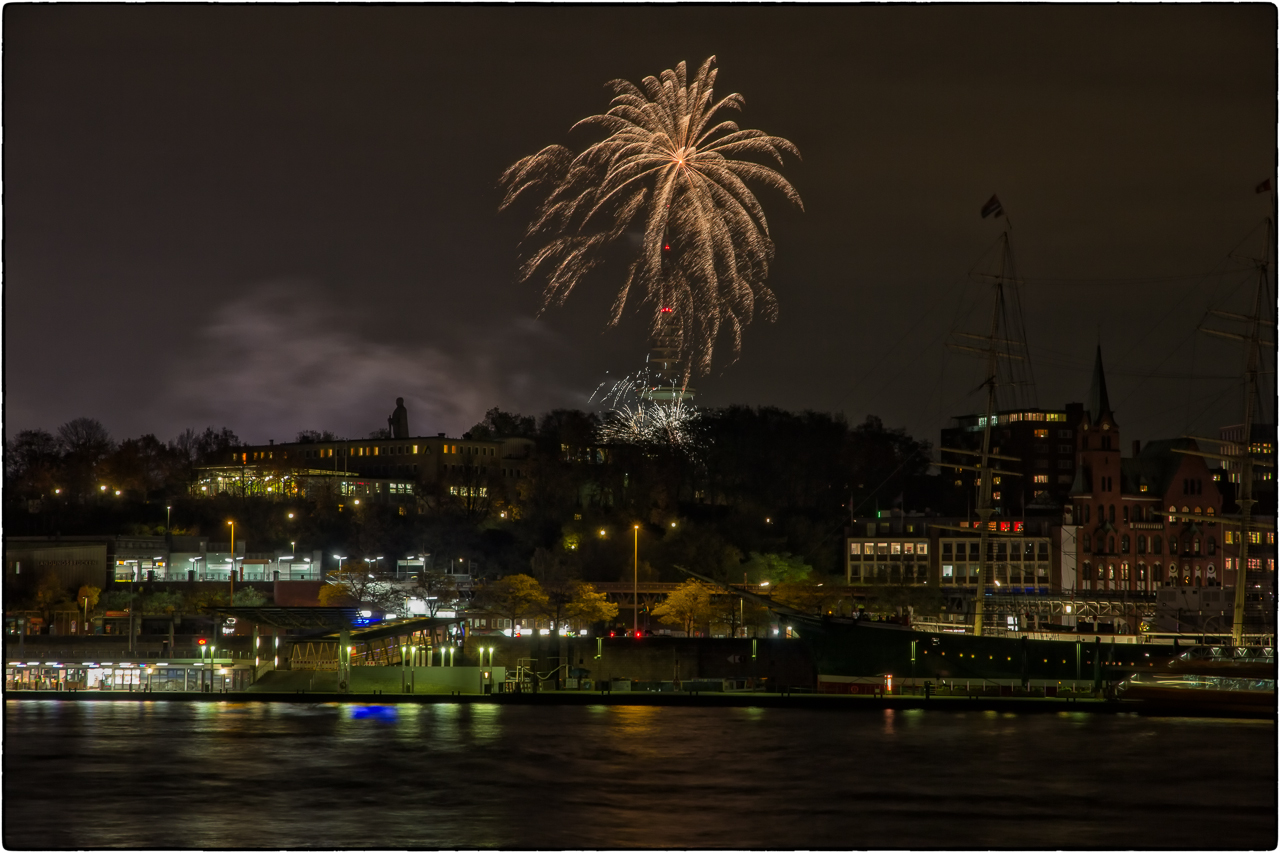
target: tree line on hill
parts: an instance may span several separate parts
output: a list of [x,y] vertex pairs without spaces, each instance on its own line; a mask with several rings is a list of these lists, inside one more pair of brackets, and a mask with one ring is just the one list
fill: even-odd
[[[249,550],[339,553],[354,559],[383,557],[385,567],[408,555],[429,555],[430,566],[456,563],[489,580],[531,572],[537,553],[548,555],[568,577],[585,582],[632,580],[684,582],[678,564],[731,583],[753,574],[753,560],[805,566],[817,583],[843,575],[842,542],[851,515],[889,507],[907,490],[916,496],[934,488],[928,475],[930,445],[872,417],[852,426],[840,414],[733,406],[699,412],[692,452],[668,446],[604,445],[598,439],[602,419],[596,413],[561,409],[535,417],[492,409],[465,436],[477,439],[529,437],[536,448],[516,501],[450,502],[423,486],[416,512],[402,514],[393,506],[226,495],[193,498],[189,491],[197,469],[243,443],[229,428],[192,429],[165,443],[151,434],[115,442],[100,422],[80,417],[53,431],[24,430],[6,442],[5,523],[10,535],[185,533],[225,541],[227,520],[235,519],[237,536]],[[299,441],[332,440],[333,434],[312,430],[299,434]]]

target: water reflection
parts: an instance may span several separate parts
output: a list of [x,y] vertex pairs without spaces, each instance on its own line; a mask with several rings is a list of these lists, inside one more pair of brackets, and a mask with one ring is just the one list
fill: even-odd
[[480,705],[471,707],[471,734],[474,742],[478,745],[487,745],[497,740],[501,734],[501,718],[502,708],[495,706]]
[[386,724],[392,724],[398,721],[398,710],[396,706],[382,705],[351,705],[346,708],[348,720],[368,720]]
[[[8,848],[152,847],[511,848],[642,848],[955,847],[957,837],[977,847],[1275,847],[1275,727],[1272,723],[1068,715],[967,715],[928,711],[857,713],[750,708],[552,707],[427,705],[6,702],[4,841]],[[1231,814],[1223,821],[1170,821],[1167,807],[1191,789],[1205,814]],[[76,820],[65,820],[68,799],[76,803]]]

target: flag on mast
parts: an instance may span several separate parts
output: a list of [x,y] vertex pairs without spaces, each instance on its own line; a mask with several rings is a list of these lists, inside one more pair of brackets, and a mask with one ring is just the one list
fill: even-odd
[[984,219],[990,216],[999,217],[1003,215],[1003,208],[997,196],[995,194],[981,207],[981,217]]
[[1269,178],[1255,186],[1255,193],[1259,194],[1270,191],[1272,187],[1271,179]]

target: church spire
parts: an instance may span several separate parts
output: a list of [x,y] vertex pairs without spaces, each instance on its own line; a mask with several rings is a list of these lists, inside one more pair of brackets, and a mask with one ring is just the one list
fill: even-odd
[[1086,411],[1090,422],[1097,424],[1104,414],[1110,416],[1114,420],[1110,407],[1103,366],[1100,343],[1096,351],[1096,357],[1091,384],[1086,406]]

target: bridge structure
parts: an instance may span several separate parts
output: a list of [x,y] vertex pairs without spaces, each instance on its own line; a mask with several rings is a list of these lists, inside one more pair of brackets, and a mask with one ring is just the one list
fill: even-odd
[[[1006,613],[1031,613],[1080,617],[1086,619],[1124,617],[1148,617],[1154,615],[1157,607],[1157,593],[1089,591],[1051,591],[1046,593],[1006,593],[985,595],[985,603],[992,611]],[[643,583],[612,582],[592,584],[599,591],[605,593],[609,600],[624,608],[634,607],[637,599],[641,605],[655,605],[681,585],[673,583]],[[974,596],[971,590],[947,590],[944,594],[950,604],[971,604]],[[865,598],[872,588],[851,586],[832,589],[831,593],[845,595],[853,599]],[[736,584],[721,585],[760,596],[761,588],[758,584]],[[720,589],[721,594],[728,594],[726,590]]]
[[1076,592],[1052,592],[1045,594],[1013,594],[987,595],[984,600],[991,611],[1014,615],[1019,613],[1071,617],[1088,620],[1102,618],[1147,618],[1155,615],[1158,603],[1156,593],[1100,593],[1091,591],[1086,593]]

